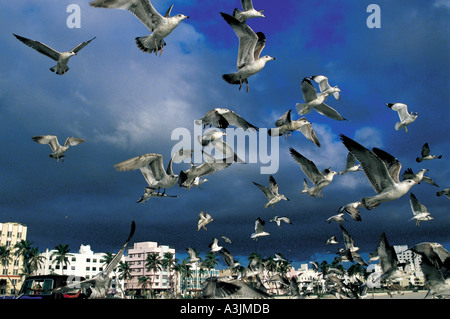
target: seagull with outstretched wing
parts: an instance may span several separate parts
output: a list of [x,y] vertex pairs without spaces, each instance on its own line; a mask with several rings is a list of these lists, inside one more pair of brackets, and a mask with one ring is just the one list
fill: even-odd
[[39,136],[32,136],[32,140],[40,144],[48,144],[53,152],[48,156],[57,160],[58,162],[60,158],[64,161],[65,153],[70,147],[78,145],[86,141],[83,139],[72,137],[68,137],[65,141],[64,145],[60,145],[56,136],[52,135],[43,135]]
[[242,8],[244,10],[240,10],[236,7],[233,12],[233,16],[241,22],[245,24],[247,20],[251,18],[255,18],[260,17],[265,18],[264,14],[262,12],[265,10],[255,10],[253,5],[252,0],[241,0]]

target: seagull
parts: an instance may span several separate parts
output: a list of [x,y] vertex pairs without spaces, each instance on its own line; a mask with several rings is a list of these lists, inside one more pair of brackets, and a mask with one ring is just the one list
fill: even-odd
[[434,186],[439,187],[430,177],[424,176],[424,173],[428,171],[428,169],[424,169],[420,170],[417,174],[414,174],[411,168],[409,168],[405,170],[402,176],[402,180],[411,179],[419,183],[422,181],[426,182]]
[[233,16],[238,20],[243,23],[247,23],[246,22],[247,19],[260,17],[265,18],[264,14],[262,12],[265,10],[255,10],[253,6],[252,0],[241,0],[243,11],[239,10],[240,9],[235,8],[233,12]]
[[417,182],[411,179],[407,179],[403,181],[399,181],[398,175],[401,168],[401,163],[396,160],[394,166],[389,170],[385,161],[379,157],[382,154],[387,153],[385,152],[374,148],[372,152],[353,140],[342,134],[340,134],[341,139],[346,147],[355,157],[361,164],[365,174],[377,194],[376,196],[370,197],[365,197],[361,199],[362,206],[368,209],[371,209],[376,207],[383,202],[395,200],[406,194]]
[[347,158],[346,161],[346,168],[342,171],[339,173],[342,175],[346,174],[347,172],[351,172],[362,171],[361,164],[354,164],[356,163],[356,159],[355,158],[351,152],[348,152]]
[[359,207],[361,206],[361,201],[357,201],[355,202],[354,202],[341,206],[338,211],[339,214],[343,212],[344,211],[348,213],[351,217],[352,219],[356,221],[360,221],[362,220],[358,208]]
[[275,254],[275,258],[272,259],[275,261],[286,262],[290,262],[287,259],[283,258],[281,254],[279,253],[275,253],[274,256]]
[[416,161],[420,163],[421,162],[424,160],[441,159],[442,157],[442,155],[437,156],[435,155],[431,155],[430,153],[430,149],[428,143],[425,143],[422,147],[421,153],[421,157],[416,157]]
[[69,69],[67,65],[71,57],[75,55],[88,44],[95,39],[95,37],[87,41],[83,42],[79,44],[69,51],[59,52],[44,44],[40,42],[34,40],[28,39],[18,35],[13,34],[16,38],[28,46],[34,49],[40,53],[45,55],[58,62],[56,65],[49,69],[59,75],[65,74]]
[[234,161],[238,163],[246,163],[241,159],[240,159],[234,151],[232,147],[227,144],[221,137],[226,136],[226,133],[219,130],[214,129],[207,131],[203,136],[198,136],[198,140],[201,145],[204,146],[212,145],[215,149],[224,155],[228,158],[233,156]]
[[213,221],[215,221],[214,220],[209,213],[201,211],[198,216],[197,230],[200,231],[201,228],[207,230],[205,226]]
[[198,257],[198,256],[197,252],[193,249],[189,247],[186,249],[189,255],[190,260],[191,261],[189,262],[193,264],[198,262],[202,260]]
[[217,238],[213,238],[213,242],[207,246],[209,247],[211,252],[217,252],[224,248],[223,247],[218,245],[218,240]]
[[338,244],[338,242],[336,236],[334,236],[330,237],[328,240],[327,238],[326,245],[334,244]]
[[173,6],[172,4],[163,17],[160,13],[158,13],[149,0],[96,0],[89,3],[91,7],[105,8],[109,8],[127,10],[134,14],[152,33],[149,35],[135,38],[136,44],[141,51],[150,53],[154,52],[161,55],[166,44],[164,40],[181,22],[190,17],[180,14],[170,17]]
[[327,77],[323,75],[318,75],[316,76],[311,76],[310,78],[319,84],[320,91],[321,93],[325,93],[329,95],[334,95],[335,99],[339,100],[341,91],[337,86],[331,87],[330,83],[329,85],[328,77]]
[[32,140],[40,144],[48,144],[53,152],[48,156],[57,160],[58,162],[60,158],[64,161],[65,153],[70,147],[78,145],[86,141],[83,139],[72,137],[68,137],[65,141],[63,146],[60,145],[56,136],[52,135],[43,135],[39,136],[32,136]]
[[229,238],[225,236],[221,236],[222,239],[226,242],[231,244],[232,242]]
[[180,171],[178,181],[178,186],[190,189],[193,185],[196,178],[201,177],[212,174],[216,172],[224,169],[230,166],[234,161],[233,157],[225,159],[216,159],[210,155],[203,152],[203,155],[207,158],[204,162],[198,166],[194,165],[186,171]]
[[441,191],[439,191],[435,194],[439,197],[442,197],[440,196],[444,195],[448,198],[450,199],[450,188],[447,188]]
[[395,124],[395,129],[398,130],[404,128],[406,133],[407,131],[408,133],[407,126],[408,125],[415,121],[418,116],[418,113],[412,112],[408,112],[408,109],[406,104],[400,103],[388,103],[385,105],[391,109],[398,112],[399,117],[400,121]]
[[281,222],[283,222],[287,224],[292,224],[291,220],[287,217],[283,217],[275,216],[268,222],[275,222],[279,228],[280,226],[281,228]]
[[206,113],[205,116],[200,119],[194,122],[198,125],[203,125],[203,129],[207,126],[213,126],[218,128],[225,129],[230,125],[235,127],[240,128],[245,131],[250,130],[257,131],[260,129],[253,125],[248,122],[242,117],[233,111],[226,108],[214,108]]
[[440,298],[450,298],[450,278],[449,274],[450,264],[450,254],[440,243],[433,243],[425,242],[416,245],[410,249],[421,256],[421,269],[424,274],[426,283],[429,288],[429,290],[425,298],[430,294],[433,296]]
[[238,71],[235,73],[225,74],[221,77],[230,84],[239,84],[241,90],[243,82],[247,84],[247,93],[249,90],[248,78],[251,76],[256,74],[262,70],[267,62],[276,58],[266,55],[260,57],[261,52],[265,46],[266,39],[264,34],[261,32],[256,33],[245,23],[243,23],[231,15],[222,12],[220,13],[225,20],[233,29],[239,39],[239,46],[237,64]]
[[177,184],[178,176],[173,173],[172,166],[172,157],[169,163],[167,169],[164,169],[163,162],[163,157],[161,154],[153,153],[149,153],[143,155],[134,157],[114,165],[115,168],[119,171],[130,171],[139,169],[143,175],[151,189],[158,190],[163,187],[164,191],[163,194],[165,194],[165,190]]
[[193,187],[197,187],[200,189],[202,188],[200,187],[203,183],[208,182],[208,179],[206,178],[201,178],[197,176],[198,177],[195,177],[193,181],[191,186]]
[[94,288],[91,295],[88,297],[91,299],[101,298],[105,298],[109,288],[111,281],[109,277],[112,271],[116,268],[120,261],[128,244],[132,238],[134,234],[135,230],[135,223],[136,222],[132,221],[131,228],[128,238],[114,257],[103,270],[91,278],[83,281],[70,284],[55,289],[51,292],[60,293],[64,293],[71,290],[75,289],[84,288],[88,288],[92,287]]
[[299,115],[305,115],[311,112],[311,108],[315,110],[320,114],[339,121],[346,120],[345,118],[340,115],[337,111],[328,105],[323,102],[329,97],[329,93],[320,93],[318,94],[316,90],[313,86],[308,78],[304,78],[301,83],[301,87],[305,103],[296,103],[296,109]]
[[299,153],[291,147],[289,150],[291,155],[297,164],[299,164],[303,172],[310,180],[315,186],[309,189],[306,179],[304,179],[304,188],[301,193],[306,193],[310,196],[318,197],[320,194],[323,198],[322,189],[331,183],[333,179],[334,175],[338,175],[340,174],[327,168],[322,172],[319,171],[314,163]]
[[253,287],[252,285],[243,281],[239,279],[234,279],[230,277],[224,277],[210,277],[206,279],[204,283],[202,288],[202,292],[199,298],[202,299],[215,299],[219,298],[222,299],[227,298],[262,299],[271,298],[269,294],[258,288]]
[[380,279],[392,282],[401,281],[406,275],[406,273],[398,267],[399,261],[396,253],[394,247],[389,245],[387,238],[385,233],[383,233],[380,239],[378,247],[378,251],[379,261],[381,266],[382,272]]
[[264,229],[265,221],[258,217],[255,222],[255,231],[256,232],[252,233],[251,238],[257,241],[259,237],[266,236],[270,235],[270,233],[264,231]]
[[354,241],[352,237],[346,229],[341,225],[340,226],[341,230],[343,235],[344,243],[346,250],[347,250],[353,253],[359,250],[359,247],[354,246]]
[[339,214],[334,215],[328,218],[327,221],[328,223],[332,223],[330,222],[334,221],[340,224],[344,221],[346,221],[344,217],[343,219],[344,214],[343,213],[339,213]]
[[234,259],[232,255],[226,248],[222,248],[219,252],[223,258],[228,267],[228,268],[233,269],[241,265],[240,264],[240,263],[234,260]]
[[148,201],[151,197],[173,197],[171,198],[180,197],[177,195],[168,195],[164,193],[160,193],[155,191],[157,190],[151,187],[146,187],[144,193],[137,201],[137,203],[144,203]]
[[414,217],[410,219],[416,221],[416,224],[418,227],[421,221],[425,221],[432,220],[433,218],[429,212],[428,212],[426,207],[417,200],[416,196],[412,193],[410,195],[410,203],[412,211],[414,215]]
[[255,182],[252,183],[255,185],[263,192],[266,197],[268,201],[265,205],[265,208],[269,207],[267,206],[272,206],[282,200],[284,200],[289,201],[289,200],[285,195],[281,194],[279,194],[278,190],[278,186],[273,176],[271,175],[270,174],[269,181],[269,188],[265,187]]
[[275,122],[276,128],[270,129],[268,131],[269,136],[280,136],[284,135],[286,139],[288,134],[295,131],[300,131],[304,136],[315,144],[320,148],[320,143],[318,138],[315,132],[312,127],[311,123],[304,117],[302,117],[296,120],[291,120],[291,110],[289,110],[284,114]]

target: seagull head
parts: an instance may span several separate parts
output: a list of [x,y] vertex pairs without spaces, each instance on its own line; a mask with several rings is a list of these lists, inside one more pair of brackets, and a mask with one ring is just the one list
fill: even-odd
[[265,18],[265,15],[263,13],[264,10],[259,10],[257,11],[260,16],[261,17]]

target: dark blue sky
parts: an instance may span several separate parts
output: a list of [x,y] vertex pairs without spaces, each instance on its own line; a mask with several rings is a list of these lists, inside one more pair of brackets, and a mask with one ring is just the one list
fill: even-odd
[[[137,228],[133,241],[152,241],[171,246],[184,255],[186,247],[198,248],[204,256],[212,238],[227,235],[234,243],[226,247],[236,256],[246,256],[256,250],[266,258],[277,252],[296,262],[323,259],[338,249],[324,244],[334,234],[342,241],[339,225],[325,222],[341,205],[376,194],[362,172],[335,177],[333,183],[324,190],[324,198],[312,198],[300,193],[305,175],[289,155],[290,146],[315,162],[321,170],[330,166],[337,171],[344,169],[347,151],[338,138],[341,132],[367,147],[379,147],[397,157],[405,168],[410,167],[415,171],[425,168],[440,188],[422,182],[411,190],[431,213],[435,220],[414,225],[408,194],[395,201],[383,204],[373,211],[361,210],[362,222],[349,221],[344,224],[363,253],[374,251],[383,231],[393,245],[412,245],[425,241],[439,242],[450,247],[448,199],[436,196],[436,190],[450,187],[447,101],[449,97],[449,1],[276,1],[254,0],[255,9],[264,9],[266,19],[249,19],[248,24],[256,31],[263,31],[268,38],[263,53],[276,57],[259,74],[249,79],[250,93],[222,81],[221,75],[236,70],[237,37],[218,12],[232,13],[241,1],[152,1],[162,14],[174,3],[172,14],[182,13],[189,16],[166,40],[167,44],[161,57],[143,53],[136,47],[134,38],[148,34],[148,30],[128,11],[90,8],[87,1],[71,1],[81,7],[81,28],[68,28],[66,24],[68,2],[53,0],[37,1],[19,0],[4,4],[0,17],[2,27],[0,33],[0,165],[0,222],[16,221],[28,226],[28,239],[42,251],[64,242],[75,252],[81,244],[90,244],[95,252],[116,251],[128,234],[130,221],[135,219]],[[174,129],[184,128],[193,133],[194,121],[216,106],[234,110],[259,128],[271,128],[279,117],[291,108],[296,119],[295,104],[303,101],[300,85],[304,76],[327,74],[331,83],[342,88],[341,99],[328,98],[327,102],[350,121],[337,122],[312,111],[308,116],[322,144],[320,149],[297,132],[287,139],[279,139],[279,169],[274,175],[281,192],[291,199],[266,210],[264,195],[251,182],[267,185],[269,176],[260,174],[261,163],[234,165],[212,176],[202,188],[189,191],[175,187],[166,192],[180,198],[155,198],[142,205],[136,203],[147,184],[140,172],[116,172],[114,164],[144,153],[161,153],[167,165],[172,148],[178,141],[170,139]],[[69,61],[70,71],[61,77],[49,71],[53,61],[19,42],[12,33],[43,42],[57,50],[67,50],[95,36],[95,40]],[[86,143],[69,150],[63,163],[49,159],[50,148],[32,141],[31,136],[56,134],[62,144],[67,136],[85,137]],[[420,115],[407,132],[393,129],[399,116],[384,105],[389,102],[401,102]],[[367,5],[377,3],[381,9],[381,29],[371,29],[366,26]],[[257,216],[267,221],[266,230],[272,234],[256,243],[250,238]],[[433,153],[444,155],[442,159],[418,164],[414,161],[426,141]],[[200,210],[209,212],[216,220],[207,229],[197,232],[196,221]],[[268,221],[275,215],[290,217],[294,224],[279,228]],[[173,165],[176,172],[189,167],[182,163]]]

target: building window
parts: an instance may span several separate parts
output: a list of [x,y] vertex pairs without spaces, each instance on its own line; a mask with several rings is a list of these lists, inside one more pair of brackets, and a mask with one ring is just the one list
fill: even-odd
[[93,262],[96,263],[97,263],[97,259],[93,259]]
[[90,262],[90,258],[88,258],[87,257],[86,262]]
[[86,267],[86,271],[90,271],[90,267]]
[[10,231],[7,232],[7,236],[8,238],[12,237],[12,232]]
[[22,238],[22,233],[20,232],[18,233],[17,234],[17,238]]

